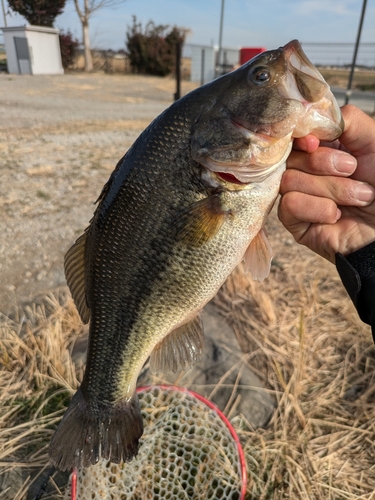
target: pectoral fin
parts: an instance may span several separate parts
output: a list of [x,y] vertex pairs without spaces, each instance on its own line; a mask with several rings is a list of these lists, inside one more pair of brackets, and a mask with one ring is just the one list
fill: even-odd
[[200,314],[191,321],[174,330],[169,334],[160,342],[156,346],[152,352],[150,359],[150,368],[153,373],[160,373],[177,372],[177,370],[192,366],[202,354],[204,342],[203,326]]
[[220,197],[220,194],[215,194],[201,200],[188,207],[180,213],[174,222],[174,227],[177,239],[190,246],[199,247],[215,236],[220,229],[228,213],[222,209]]
[[245,253],[244,258],[244,267],[246,272],[250,271],[253,279],[263,281],[269,274],[273,255],[272,248],[268,240],[267,235],[264,229],[261,229],[254,239],[252,240]]
[[64,262],[65,276],[73,298],[83,323],[88,323],[90,316],[90,310],[87,305],[85,290],[85,252],[87,233],[85,232],[73,245],[68,251],[65,257]]

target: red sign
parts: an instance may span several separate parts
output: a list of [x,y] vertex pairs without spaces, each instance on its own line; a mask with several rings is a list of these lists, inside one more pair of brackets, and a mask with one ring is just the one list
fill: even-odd
[[243,64],[257,55],[267,50],[263,47],[246,47],[240,49],[240,65],[242,65]]

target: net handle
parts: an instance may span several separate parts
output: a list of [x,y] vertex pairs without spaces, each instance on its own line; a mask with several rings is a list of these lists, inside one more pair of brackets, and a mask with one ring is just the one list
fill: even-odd
[[71,481],[71,500],[76,500],[77,486],[77,477],[78,473],[77,468],[74,468],[72,472]]

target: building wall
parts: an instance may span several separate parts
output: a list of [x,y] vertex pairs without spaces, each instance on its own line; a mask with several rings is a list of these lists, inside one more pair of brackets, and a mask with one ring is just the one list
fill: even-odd
[[34,75],[41,74],[62,74],[64,73],[61,60],[61,56],[58,35],[53,33],[46,33],[32,30],[27,30],[26,32],[29,44],[30,55],[32,68],[32,72]]
[[20,30],[5,31],[3,32],[4,36],[4,42],[6,50],[8,72],[14,74],[12,73],[19,74],[20,72],[16,51],[14,40],[14,37],[22,37],[26,38],[26,33],[24,27],[21,27]]
[[203,84],[212,81],[215,77],[215,50],[213,47],[205,46],[196,46],[192,46],[191,63],[191,81],[199,81]]
[[232,49],[223,47],[219,58],[218,48],[214,46],[203,46],[188,44],[185,50],[185,55],[190,55],[191,59],[191,81],[200,81],[201,84],[209,82],[215,78],[232,70],[238,67],[239,59],[239,49]]

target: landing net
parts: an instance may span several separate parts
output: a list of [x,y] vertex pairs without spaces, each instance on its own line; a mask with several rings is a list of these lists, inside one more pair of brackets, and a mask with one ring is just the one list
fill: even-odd
[[243,451],[236,433],[228,420],[213,404],[198,394],[178,387],[162,386],[152,386],[139,389],[138,392],[144,425],[144,433],[140,441],[139,454],[129,463],[114,464],[102,459],[96,465],[77,471],[76,498],[72,489],[68,489],[64,499],[89,500],[138,500],[211,499],[240,500],[245,498],[246,484],[246,468]]

